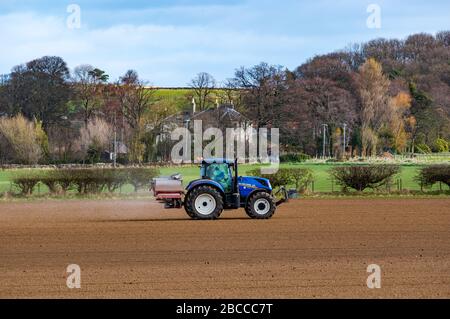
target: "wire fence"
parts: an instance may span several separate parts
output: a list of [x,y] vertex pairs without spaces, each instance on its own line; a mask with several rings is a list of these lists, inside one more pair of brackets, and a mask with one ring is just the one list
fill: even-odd
[[[450,187],[440,181],[432,186],[426,186],[418,182],[414,187],[405,187],[405,183],[403,178],[396,178],[375,189],[375,191],[379,192],[388,193],[399,193],[411,191],[424,193],[431,192],[440,192],[442,193],[450,191]],[[306,188],[307,192],[316,194],[325,193],[342,193],[346,192],[344,187],[338,183],[335,179],[331,178],[324,181],[320,181],[319,183],[315,180],[307,183]],[[373,192],[374,189],[368,189],[364,192]]]

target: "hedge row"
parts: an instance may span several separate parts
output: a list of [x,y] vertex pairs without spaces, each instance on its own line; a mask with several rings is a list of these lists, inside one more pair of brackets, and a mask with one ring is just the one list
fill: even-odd
[[286,153],[288,154],[284,154],[280,155],[280,162],[283,163],[299,163],[304,162],[312,158],[308,155],[303,153]]
[[149,184],[151,180],[159,174],[159,170],[154,168],[122,168],[118,169],[106,168],[92,168],[84,169],[81,168],[77,169],[64,169],[54,170],[21,172],[13,176],[12,181],[15,186],[18,187],[23,195],[31,195],[37,184],[41,183],[47,186],[50,192],[54,194],[59,193],[65,193],[70,190],[77,190],[79,194],[100,193],[105,191],[112,192],[117,190],[122,186],[128,184],[133,185],[135,192]]
[[440,182],[445,184],[450,188],[450,165],[431,165],[433,166],[428,166],[421,169],[416,179],[422,186],[429,187],[435,184]]
[[[51,193],[65,193],[70,190],[76,190],[81,194],[108,192],[113,192],[126,184],[133,184],[135,192],[144,187],[149,185],[150,181],[159,174],[159,170],[155,168],[121,168],[117,169],[107,168],[92,168],[84,169],[62,169],[22,172],[13,176],[12,181],[24,195],[31,195],[37,184],[42,183],[46,185]],[[363,192],[366,188],[376,189],[392,182],[393,177],[401,170],[398,165],[343,165],[332,168],[329,173],[344,190],[351,188]],[[269,179],[273,187],[293,185],[300,192],[304,192],[313,180],[313,174],[310,169],[298,168],[280,168],[276,174],[262,175],[259,169],[251,170],[248,175],[265,177]],[[421,186],[430,187],[437,183],[443,183],[450,187],[450,164],[426,166],[421,169],[415,179]]]
[[[381,187],[392,183],[394,176],[400,172],[400,167],[396,165],[341,165],[332,168],[329,172],[330,176],[341,186],[343,190],[353,189],[361,192],[368,188],[373,189],[378,189]],[[280,168],[276,174],[266,175],[261,175],[260,169],[256,169],[249,172],[250,176],[260,176],[269,179],[273,187],[293,185],[300,192],[304,192],[307,188],[309,183],[313,181],[313,175],[311,170],[298,168]],[[421,168],[415,179],[421,186],[430,187],[437,183],[443,183],[450,187],[450,165],[445,164],[443,165],[434,165]]]

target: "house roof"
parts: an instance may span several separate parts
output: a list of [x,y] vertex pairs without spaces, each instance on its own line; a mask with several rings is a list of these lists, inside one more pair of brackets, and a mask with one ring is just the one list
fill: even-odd
[[220,108],[213,108],[202,111],[198,113],[195,113],[191,118],[191,120],[200,119],[210,116],[214,116],[214,118],[216,118],[221,121],[227,121],[225,120],[234,121],[249,121],[246,117],[239,112],[234,109],[231,105],[222,105],[218,107]]
[[231,121],[232,122],[239,121],[243,122],[244,121],[248,122],[249,119],[236,110],[230,105],[222,105],[217,108],[212,108],[201,111],[197,113],[192,114],[192,112],[180,112],[176,114],[170,116],[164,119],[163,122],[174,122],[183,123],[187,120],[193,121],[196,120],[204,120],[213,119],[218,120],[221,122]]

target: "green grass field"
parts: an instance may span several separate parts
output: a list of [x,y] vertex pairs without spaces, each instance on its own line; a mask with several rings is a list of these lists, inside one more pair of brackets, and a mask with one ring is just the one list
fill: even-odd
[[165,100],[170,102],[171,103],[176,106],[176,109],[181,111],[182,110],[191,105],[188,96],[190,92],[190,90],[186,89],[159,89],[155,91],[155,97],[161,100]]
[[[325,192],[338,191],[339,187],[330,179],[329,171],[333,166],[335,164],[282,164],[281,167],[287,168],[291,167],[312,169],[314,177],[314,192]],[[417,174],[420,167],[419,165],[403,165],[399,174],[395,178],[395,180],[400,179],[402,184],[402,189],[415,190],[420,190],[420,186],[414,179]],[[185,183],[198,178],[199,174],[199,170],[198,167],[186,167],[178,168],[174,167],[172,168],[165,168],[161,170],[161,175],[170,175],[174,173],[182,173]],[[246,175],[248,171],[255,169],[258,166],[246,165],[241,165],[239,173],[241,175]],[[439,190],[439,185],[435,185],[432,190]],[[443,188],[445,191],[446,187],[444,184]]]
[[[157,99],[168,101],[175,106],[178,111],[186,110],[190,110],[192,106],[191,103],[191,99],[188,97],[192,95],[192,90],[188,88],[171,89],[167,88],[161,88],[156,90],[154,94]],[[216,89],[212,91],[211,100],[214,101],[216,97],[221,95],[221,89]]]
[[[318,193],[328,193],[334,191],[339,191],[340,187],[332,181],[328,173],[333,166],[339,164],[282,164],[281,167],[286,167],[306,168],[311,169],[314,175],[314,191]],[[420,167],[419,165],[401,165],[401,171],[395,178],[395,180],[400,179],[402,184],[402,189],[406,190],[419,191],[421,186],[413,179],[417,174]],[[161,168],[160,174],[165,176],[177,173],[181,173],[185,184],[199,177],[199,168],[196,166],[182,167]],[[17,170],[2,170],[0,173],[0,193],[6,192],[11,190],[16,191],[11,184],[10,179]],[[247,172],[257,167],[258,166],[246,165],[241,165],[239,175],[247,175]],[[122,193],[132,193],[133,189],[131,185],[125,185],[121,190]],[[45,185],[41,185],[34,192],[43,194],[47,192]],[[436,184],[431,190],[435,191],[439,190],[439,185]],[[443,190],[447,190],[447,186],[443,185]],[[396,185],[391,190],[397,190]],[[310,184],[310,189],[313,187]]]

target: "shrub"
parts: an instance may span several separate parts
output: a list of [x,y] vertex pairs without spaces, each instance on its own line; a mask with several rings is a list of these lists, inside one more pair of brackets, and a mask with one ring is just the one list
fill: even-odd
[[42,155],[47,159],[48,159],[49,153],[49,142],[47,134],[43,128],[43,124],[42,121],[39,121],[35,120],[34,123],[35,130],[36,140],[41,149]]
[[291,180],[295,186],[296,190],[300,192],[301,193],[305,192],[309,183],[313,181],[313,174],[311,170],[307,169],[304,169],[297,168],[293,169],[289,169],[289,175],[291,179]]
[[37,164],[42,157],[43,152],[41,148],[45,143],[45,134],[40,127],[40,124],[34,123],[26,119],[20,114],[13,118],[7,118],[5,117],[0,119],[0,134],[6,142],[12,153],[12,158],[16,163],[25,164]]
[[421,185],[426,186],[432,186],[440,181],[450,187],[450,165],[446,164],[442,164],[440,165],[433,165],[425,167],[421,169],[416,177],[416,181],[420,182]]
[[91,168],[87,169],[66,169],[56,170],[52,172],[53,179],[60,187],[64,194],[71,188],[74,187],[80,194],[95,193],[99,193],[105,191],[113,192],[115,191],[128,182],[128,169],[95,168]]
[[40,181],[41,177],[38,173],[30,172],[22,172],[16,174],[12,177],[12,181],[14,185],[20,189],[22,195],[31,196],[35,187]]
[[132,185],[133,185],[134,189],[135,193],[136,192],[140,189],[149,184],[152,178],[156,177],[159,173],[159,169],[149,168],[128,168],[126,169],[127,177],[127,182]]
[[111,125],[104,120],[100,118],[95,118],[88,122],[87,126],[80,128],[80,136],[77,142],[83,157],[87,158],[91,163],[98,162],[100,159],[101,153],[105,150],[107,150],[111,139],[111,132],[113,132]]
[[284,171],[279,170],[277,173],[273,174],[262,174],[260,169],[254,169],[250,171],[249,170],[248,175],[251,176],[260,177],[269,179],[270,183],[271,183],[272,187],[278,187],[287,185],[289,183],[289,179],[285,173]]
[[12,178],[12,182],[20,189],[22,194],[27,195],[31,195],[35,186],[40,182],[46,185],[51,193],[58,193],[59,187],[64,195],[69,189],[74,188],[81,194],[96,193],[100,193],[106,190],[110,192],[114,192],[122,186],[128,183],[134,186],[135,192],[150,183],[151,179],[159,174],[159,170],[151,168],[126,168],[122,169],[100,168],[79,168],[75,169],[63,169],[43,171],[29,172],[17,174]]
[[280,155],[280,162],[285,163],[291,162],[292,163],[301,162],[305,162],[305,161],[310,159],[311,158],[309,155],[301,153],[288,153],[286,154]]
[[349,166],[337,166],[331,169],[330,174],[336,179],[337,183],[345,188],[351,188],[359,191],[363,191],[368,188],[375,189],[386,184],[391,181],[392,177],[399,172],[399,167],[395,165],[353,165]]
[[437,138],[433,146],[433,151],[441,153],[444,152],[448,152],[449,150],[449,144],[446,140],[441,138]]
[[310,182],[313,180],[313,176],[311,170],[307,169],[295,168],[283,168],[278,170],[278,172],[274,174],[261,174],[260,169],[255,169],[248,172],[250,176],[257,176],[269,179],[271,184],[274,188],[278,187],[291,185],[295,185],[296,189],[301,192],[305,191],[308,184]]
[[106,187],[107,190],[111,193],[117,190],[128,182],[128,174],[126,169],[108,169],[110,170],[105,170],[104,175],[104,179]]
[[58,171],[54,170],[51,171],[43,172],[40,174],[40,182],[41,182],[47,186],[50,192],[50,193],[55,194],[58,192],[58,181],[56,177]]
[[74,169],[70,171],[73,175],[73,183],[75,184],[77,191],[81,194],[95,193],[93,194],[101,193],[106,188],[108,184],[112,184],[110,180],[112,175],[107,173],[107,169],[97,168],[90,169]]
[[74,176],[71,169],[61,169],[61,170],[53,171],[54,179],[55,177],[56,182],[59,186],[64,195],[69,189],[71,189],[74,185]]

